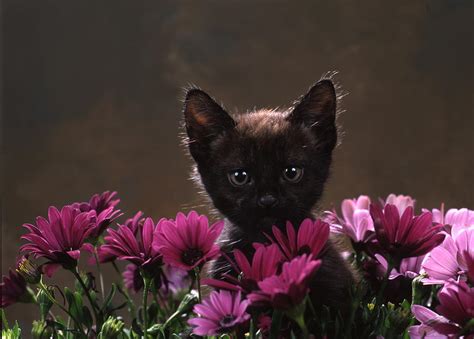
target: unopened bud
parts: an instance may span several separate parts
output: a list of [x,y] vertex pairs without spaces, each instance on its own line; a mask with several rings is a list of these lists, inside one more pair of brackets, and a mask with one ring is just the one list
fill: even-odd
[[99,338],[104,339],[116,339],[122,333],[124,326],[124,322],[120,319],[110,316],[109,316],[102,326]]
[[31,262],[28,258],[28,256],[22,256],[17,263],[17,267],[16,269],[17,273],[21,275],[25,280],[26,281],[31,284],[38,284],[41,278],[41,273],[37,266]]

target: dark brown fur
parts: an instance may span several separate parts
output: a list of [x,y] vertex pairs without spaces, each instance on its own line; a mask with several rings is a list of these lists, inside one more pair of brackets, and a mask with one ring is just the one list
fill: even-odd
[[[225,251],[229,252],[235,248],[239,248],[250,257],[253,252],[252,242],[267,242],[263,232],[269,234],[273,225],[283,228],[288,219],[297,227],[304,218],[314,218],[312,211],[322,194],[329,172],[333,149],[337,142],[337,131],[335,122],[337,97],[333,84],[329,79],[323,79],[312,87],[291,109],[285,111],[261,110],[231,116],[206,93],[198,89],[188,91],[185,101],[184,113],[190,153],[196,162],[195,178],[204,188],[216,209],[226,217],[226,226],[220,240]],[[313,298],[326,305],[341,307],[348,304],[348,292],[354,281],[353,275],[335,246],[329,241],[321,255],[323,263],[315,278]],[[237,187],[229,182],[228,174],[238,169],[244,169],[251,179],[245,185]],[[290,182],[281,175],[283,170],[293,165],[304,170],[300,182]],[[222,257],[213,264],[213,275],[218,276],[231,270]],[[276,206],[262,207],[258,200],[268,194],[276,199]]]

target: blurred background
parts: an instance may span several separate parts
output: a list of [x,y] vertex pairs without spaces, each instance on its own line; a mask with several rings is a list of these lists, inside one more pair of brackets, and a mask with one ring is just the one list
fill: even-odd
[[[14,264],[23,231],[22,224],[46,213],[48,206],[87,200],[93,193],[116,189],[122,199],[121,208],[129,216],[139,209],[156,218],[163,216],[172,217],[177,211],[203,205],[196,189],[188,179],[191,163],[180,144],[181,101],[184,86],[193,83],[208,91],[231,111],[263,107],[288,106],[327,71],[340,71],[335,79],[349,95],[344,98],[339,122],[344,131],[342,143],[336,150],[332,176],[321,204],[323,210],[338,205],[343,198],[367,194],[374,198],[385,197],[391,192],[409,194],[416,198],[418,207],[438,207],[442,201],[449,207],[474,207],[473,16],[473,1],[390,1],[263,1],[259,2],[227,1],[182,2],[174,1],[56,1],[8,0],[3,2],[3,113],[4,181],[2,231],[2,274]],[[7,309],[9,320],[17,319],[26,328],[37,310],[23,305],[15,305]],[[60,274],[56,277],[58,284],[68,283],[67,277]]]

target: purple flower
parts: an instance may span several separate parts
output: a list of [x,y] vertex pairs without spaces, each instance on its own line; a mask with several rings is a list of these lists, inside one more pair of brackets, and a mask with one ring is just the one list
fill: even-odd
[[258,283],[260,291],[256,291],[248,295],[248,298],[251,303],[257,305],[264,304],[268,304],[277,309],[287,310],[299,306],[309,292],[309,285],[310,281],[321,264],[321,260],[313,260],[311,256],[305,254],[295,258],[289,262],[284,262],[281,274],[271,276]]
[[230,333],[238,326],[245,323],[250,319],[250,315],[246,311],[248,304],[247,300],[242,301],[240,292],[233,293],[228,291],[223,290],[218,292],[216,291],[211,292],[210,296],[200,304],[195,305],[194,310],[200,317],[190,319],[188,322],[193,328],[193,334],[200,336],[211,336],[224,333]]
[[[4,308],[18,302],[30,300],[31,302],[31,297],[27,291],[27,284],[24,278],[15,271],[10,269],[8,276],[3,276],[3,280],[0,285],[1,303],[1,308]],[[29,298],[26,297],[29,296]]]
[[140,273],[139,267],[133,264],[129,264],[127,265],[126,265],[125,269],[122,273],[123,280],[124,282],[124,286],[131,291],[135,292],[133,293],[138,293],[144,286],[143,278],[142,277]]
[[461,279],[466,280],[469,275],[469,264],[474,256],[474,226],[462,231],[455,236],[447,235],[445,239],[441,245],[433,249],[427,256],[422,265],[423,270],[428,274],[428,278],[422,280],[424,284],[441,284],[450,279]]
[[[406,258],[401,260],[399,268],[393,268],[389,276],[389,280],[393,280],[399,277],[404,277],[408,279],[413,279],[420,275],[421,266],[424,259],[426,255],[421,255],[423,256]],[[375,257],[379,262],[383,269],[381,276],[386,272],[388,267],[386,259],[382,256],[376,253]]]
[[239,276],[238,278],[228,275],[224,275],[224,280],[210,279],[203,279],[202,283],[218,289],[224,289],[236,291],[238,290],[242,290],[247,293],[258,289],[258,283],[264,279],[275,274],[284,258],[276,244],[273,244],[269,246],[257,246],[256,250],[252,258],[252,263],[250,263],[244,253],[237,249],[233,251],[235,260],[235,263],[229,259],[231,265]]
[[37,217],[36,221],[36,225],[30,224],[22,225],[31,232],[20,237],[29,242],[20,247],[20,251],[25,252],[30,252],[34,258],[45,257],[49,263],[43,266],[45,273],[49,276],[61,265],[67,269],[71,269],[75,267],[80,256],[80,250],[83,245],[86,238],[93,232],[94,228],[93,219],[95,215],[95,211],[87,212],[82,212],[70,206],[64,206],[60,212],[56,207],[50,207],[48,211],[48,220],[42,217]]
[[[133,216],[134,217],[126,219],[123,225],[129,228],[136,237],[136,235],[138,230],[142,228],[145,220],[143,216],[143,212],[139,211]],[[111,262],[117,259],[116,255],[110,251],[106,249],[104,250],[101,245],[96,249],[99,262],[102,263]],[[93,254],[94,249],[91,245],[86,248]],[[94,257],[91,257],[90,264],[95,264],[95,260]]]
[[376,238],[380,245],[379,250],[397,262],[404,258],[421,256],[427,253],[442,242],[445,236],[440,231],[442,225],[432,225],[432,216],[430,212],[425,212],[418,216],[414,216],[413,211],[413,207],[408,206],[400,218],[397,206],[387,204],[383,210],[377,205],[370,205],[370,212],[373,220],[376,233]]
[[117,192],[106,191],[100,194],[95,194],[90,198],[89,202],[75,203],[74,202],[73,207],[78,208],[83,212],[85,211],[87,212],[93,210],[95,210],[98,214],[111,207],[113,208],[120,203],[120,199],[116,199]]
[[168,264],[186,270],[191,270],[218,256],[220,252],[220,248],[215,243],[222,231],[224,224],[222,220],[209,227],[209,223],[207,217],[192,210],[186,217],[183,213],[178,213],[175,221],[164,219],[160,220],[156,241],[154,243],[155,250],[161,252],[163,256],[163,260]]
[[[161,272],[153,277],[155,286],[158,287],[165,296],[169,294],[175,294],[190,286],[190,280],[188,272],[168,265],[164,265]],[[137,293],[143,289],[144,285],[143,279],[140,273],[139,267],[133,264],[128,264],[122,274],[126,288],[136,293]]]
[[161,254],[154,248],[153,244],[156,239],[159,222],[156,226],[151,218],[147,218],[142,226],[138,230],[135,235],[130,228],[124,225],[119,225],[118,230],[108,229],[108,234],[105,238],[105,244],[101,248],[103,255],[109,255],[114,256],[120,260],[126,260],[145,270],[150,273],[155,273],[156,269],[162,264],[161,258]]
[[342,201],[341,208],[343,217],[342,221],[334,212],[326,211],[325,221],[330,222],[332,232],[347,235],[355,243],[363,243],[368,241],[374,236],[374,231],[373,222],[369,212],[370,198],[364,195],[360,195],[357,199],[346,199]]
[[100,194],[95,194],[90,198],[89,202],[75,203],[71,204],[71,206],[83,212],[95,211],[96,214],[94,222],[95,222],[95,226],[93,231],[89,236],[94,239],[100,236],[107,227],[116,219],[122,215],[120,211],[115,209],[116,205],[120,202],[120,199],[115,199],[118,192],[111,192],[107,191]]
[[388,204],[395,205],[397,208],[400,215],[402,215],[408,206],[414,208],[416,200],[411,197],[412,196],[404,195],[396,195],[392,193],[393,194],[389,194],[383,204],[384,206]]
[[325,245],[329,237],[329,225],[321,220],[314,221],[308,218],[302,221],[296,234],[295,227],[289,222],[286,223],[286,235],[275,226],[272,229],[274,237],[282,252],[287,259],[290,260],[302,254],[310,254],[312,258],[316,258]]
[[417,305],[412,305],[412,311],[415,316],[421,323],[418,327],[410,328],[410,333],[416,334],[423,331],[428,332],[432,335],[446,335],[450,337],[457,337],[467,323],[474,318],[474,287],[470,287],[463,281],[457,282],[450,279],[443,287],[438,294],[438,299],[440,303],[436,308],[436,313],[423,306]]

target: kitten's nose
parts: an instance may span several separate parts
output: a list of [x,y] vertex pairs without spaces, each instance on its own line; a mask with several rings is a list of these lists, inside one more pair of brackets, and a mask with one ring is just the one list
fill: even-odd
[[272,207],[276,205],[278,201],[277,200],[273,195],[268,194],[259,198],[258,203],[259,206],[264,207]]

